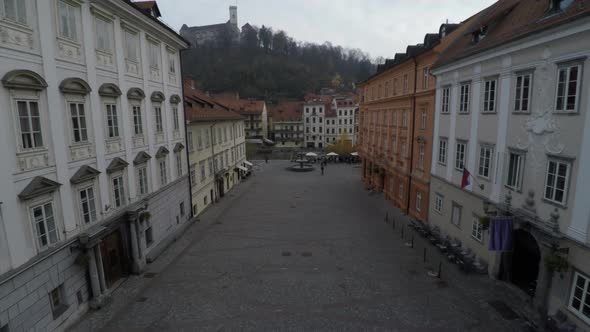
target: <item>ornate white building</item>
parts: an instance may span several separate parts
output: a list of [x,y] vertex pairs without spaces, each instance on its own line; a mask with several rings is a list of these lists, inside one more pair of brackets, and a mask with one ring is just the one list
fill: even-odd
[[0,0],[0,110],[0,227],[0,330],[62,330],[93,304],[98,305],[127,273],[138,273],[187,225],[191,215],[186,155],[179,50],[189,46],[182,38],[152,15],[159,11],[122,0],[87,1],[79,0]]

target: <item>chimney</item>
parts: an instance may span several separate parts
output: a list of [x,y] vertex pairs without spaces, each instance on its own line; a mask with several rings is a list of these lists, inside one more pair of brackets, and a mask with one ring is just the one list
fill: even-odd
[[237,27],[238,26],[237,7],[238,6],[231,6],[229,7],[230,17],[230,21],[229,19],[230,24],[231,24]]

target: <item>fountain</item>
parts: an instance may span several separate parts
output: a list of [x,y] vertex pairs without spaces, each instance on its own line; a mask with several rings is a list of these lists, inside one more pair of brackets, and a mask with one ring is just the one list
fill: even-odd
[[304,158],[305,154],[301,152],[297,154],[297,159],[294,161],[296,164],[289,167],[287,169],[292,171],[299,172],[306,172],[313,171],[315,168],[310,164],[308,160]]

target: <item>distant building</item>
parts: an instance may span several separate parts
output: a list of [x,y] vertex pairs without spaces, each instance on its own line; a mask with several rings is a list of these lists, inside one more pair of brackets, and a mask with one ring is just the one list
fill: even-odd
[[245,143],[244,118],[226,106],[215,101],[203,93],[195,89],[190,80],[185,80],[185,98],[184,103],[186,115],[187,131],[187,146],[190,169],[189,171],[192,195],[192,207],[194,215],[199,215],[209,206],[223,197],[245,176],[248,171],[247,163],[245,159],[246,153]]
[[[192,47],[203,45],[208,43],[235,42],[239,42],[242,33],[238,27],[238,10],[237,6],[229,6],[229,20],[224,23],[210,25],[189,27],[185,24],[182,26],[179,33],[184,38],[190,42]],[[241,30],[245,33],[252,31],[256,31],[253,27],[248,24],[244,25],[245,30]]]
[[241,115],[245,118],[245,132],[247,138],[268,138],[268,115],[266,103],[264,100],[245,99],[240,99],[238,94],[223,93],[221,94],[212,95],[211,98],[215,101],[231,109]]
[[271,124],[271,130],[273,139],[275,142],[277,147],[302,147],[304,142],[304,128],[302,110],[303,102],[299,101],[286,101],[269,108],[269,121]]
[[153,260],[190,224],[190,195],[184,147],[185,134],[179,51],[189,44],[158,19],[160,13],[154,1],[134,3],[120,0],[82,1],[56,0],[2,1],[0,51],[0,137],[0,331],[63,331],[85,313],[90,306],[99,306],[129,273],[139,273]]
[[308,148],[316,148],[323,149],[326,145],[325,119],[327,110],[331,110],[333,105],[332,102],[333,100],[331,96],[323,95],[307,95],[303,107],[304,111],[303,112],[305,135],[304,146]]
[[336,126],[336,133],[340,138],[344,133],[353,146],[357,143],[358,130],[358,112],[359,108],[355,96],[336,96],[334,102],[336,106],[337,119]]

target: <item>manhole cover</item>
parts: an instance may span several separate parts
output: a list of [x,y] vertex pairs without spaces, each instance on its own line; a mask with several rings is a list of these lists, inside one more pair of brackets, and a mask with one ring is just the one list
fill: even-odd
[[282,254],[282,256],[291,256],[291,252],[287,251],[283,251]]
[[151,272],[148,272],[144,273],[143,277],[146,278],[154,278],[156,275],[156,273]]
[[520,317],[519,316],[516,312],[515,312],[504,302],[500,300],[491,300],[493,301],[488,301],[488,304],[498,312],[502,317],[503,318],[507,320],[514,320]]
[[302,255],[304,257],[311,257],[312,255],[312,253],[310,252],[303,252]]
[[149,299],[146,297],[141,297],[137,299],[136,302],[142,302],[142,303],[147,301]]

